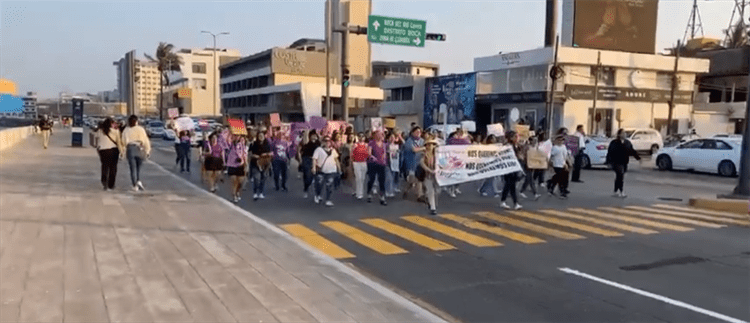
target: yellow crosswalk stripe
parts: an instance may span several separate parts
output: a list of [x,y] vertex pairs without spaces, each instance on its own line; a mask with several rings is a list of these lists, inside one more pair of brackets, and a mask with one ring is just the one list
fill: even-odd
[[663,204],[655,204],[654,207],[682,211],[692,212],[700,214],[714,215],[719,216],[738,219],[743,220],[748,219],[748,216],[734,213],[717,211],[686,207],[682,207],[678,206]]
[[341,259],[354,258],[355,256],[349,252],[335,244],[306,227],[300,224],[289,224],[285,225],[281,225],[280,227],[295,237],[303,241],[309,245],[336,259]]
[[441,214],[439,217],[459,223],[469,228],[479,230],[506,237],[513,240],[528,244],[540,243],[544,243],[544,240],[531,236],[507,230],[497,227],[490,226],[485,224],[452,214]]
[[642,228],[624,224],[607,221],[595,218],[588,217],[555,210],[540,210],[539,212],[557,216],[591,222],[605,226],[611,227],[622,230],[642,234],[655,234],[659,232],[650,229]]
[[686,227],[672,224],[658,222],[637,218],[622,215],[618,215],[605,213],[599,211],[577,208],[571,208],[570,211],[585,214],[596,216],[609,219],[619,220],[625,222],[640,224],[658,228],[684,232],[693,231],[693,228]]
[[451,245],[406,228],[381,219],[363,219],[359,221],[380,229],[402,238],[413,242],[434,251],[442,251],[455,249],[455,247]]
[[577,239],[584,239],[586,237],[575,234],[557,230],[529,223],[511,218],[502,216],[492,212],[476,212],[474,213],[494,221],[504,223],[525,229],[538,232],[562,239],[572,240]]
[[391,243],[376,237],[370,234],[351,226],[338,221],[326,221],[320,223],[323,225],[372,250],[384,255],[403,254],[408,253],[407,251]]
[[727,227],[724,225],[719,225],[715,224],[676,217],[664,215],[655,214],[647,212],[641,212],[630,210],[618,208],[604,207],[600,207],[599,209],[611,212],[639,216],[670,221],[677,222],[710,228],[720,228]]
[[472,234],[465,231],[461,230],[418,216],[404,216],[402,219],[414,224],[440,233],[453,238],[478,247],[493,247],[502,246],[501,243]]
[[513,211],[509,213],[519,216],[536,220],[538,221],[550,223],[592,233],[597,234],[604,236],[611,237],[622,236],[623,234],[614,231],[602,229],[570,221],[557,219],[555,218],[550,218],[538,215],[523,211]]
[[676,211],[665,210],[656,208],[651,208],[635,206],[629,206],[628,209],[637,210],[647,212],[656,212],[662,214],[680,216],[698,219],[703,220],[709,222],[713,222],[731,224],[746,226],[750,226],[750,222],[746,221],[742,221],[734,219],[729,219],[721,218],[709,215],[704,215],[692,213]]

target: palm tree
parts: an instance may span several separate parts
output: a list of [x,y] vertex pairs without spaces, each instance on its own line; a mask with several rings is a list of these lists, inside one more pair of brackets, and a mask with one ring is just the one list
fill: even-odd
[[169,78],[168,71],[181,71],[182,58],[171,50],[175,49],[173,45],[165,42],[160,42],[156,50],[155,58],[147,54],[144,54],[146,58],[152,62],[156,63],[161,76],[160,81],[159,117],[163,120],[163,100],[164,88],[169,82]]

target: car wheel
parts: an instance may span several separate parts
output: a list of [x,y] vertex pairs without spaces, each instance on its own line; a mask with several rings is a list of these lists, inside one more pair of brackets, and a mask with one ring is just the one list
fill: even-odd
[[655,155],[658,151],[659,150],[659,146],[655,144],[653,146],[652,144],[650,151],[651,155]]
[[659,170],[671,170],[672,168],[672,162],[670,157],[666,155],[661,155],[657,157],[656,164]]
[[592,166],[589,156],[584,154],[581,159],[583,169],[590,169]]
[[737,175],[736,174],[736,169],[734,163],[730,161],[723,161],[719,164],[718,171],[721,176],[729,177]]

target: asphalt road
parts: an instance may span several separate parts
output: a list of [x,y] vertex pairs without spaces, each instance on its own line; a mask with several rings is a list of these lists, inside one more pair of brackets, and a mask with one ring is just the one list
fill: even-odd
[[[742,224],[748,221],[724,216],[719,218],[695,212],[668,208],[669,205],[682,207],[691,195],[729,192],[737,179],[683,172],[658,172],[647,163],[633,164],[626,178],[627,199],[611,198],[614,174],[607,170],[586,170],[581,177],[586,183],[570,185],[571,195],[567,201],[545,196],[538,201],[521,200],[526,213],[510,213],[497,208],[499,199],[478,196],[476,184],[462,185],[463,194],[454,200],[444,193],[439,199],[439,217],[430,217],[425,206],[410,200],[391,199],[388,206],[354,200],[349,189],[340,190],[334,195],[335,208],[325,208],[302,198],[301,185],[295,166],[290,169],[289,192],[276,192],[270,179],[266,183],[266,199],[253,202],[251,189],[244,193],[241,207],[281,227],[306,242],[380,280],[451,319],[467,322],[727,322],[750,321],[750,228]],[[152,160],[178,174],[172,143],[156,140]],[[194,160],[191,174],[180,175],[200,186],[199,164]],[[217,194],[225,198],[230,196],[225,183]]]

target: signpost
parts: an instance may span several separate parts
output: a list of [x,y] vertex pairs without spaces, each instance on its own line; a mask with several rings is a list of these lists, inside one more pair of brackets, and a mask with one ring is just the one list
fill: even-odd
[[424,47],[426,34],[426,21],[370,15],[368,24],[367,33],[368,40],[372,43],[377,43],[417,47]]
[[72,147],[82,147],[83,143],[83,123],[84,105],[84,101],[81,99],[73,99],[72,102],[72,132]]

